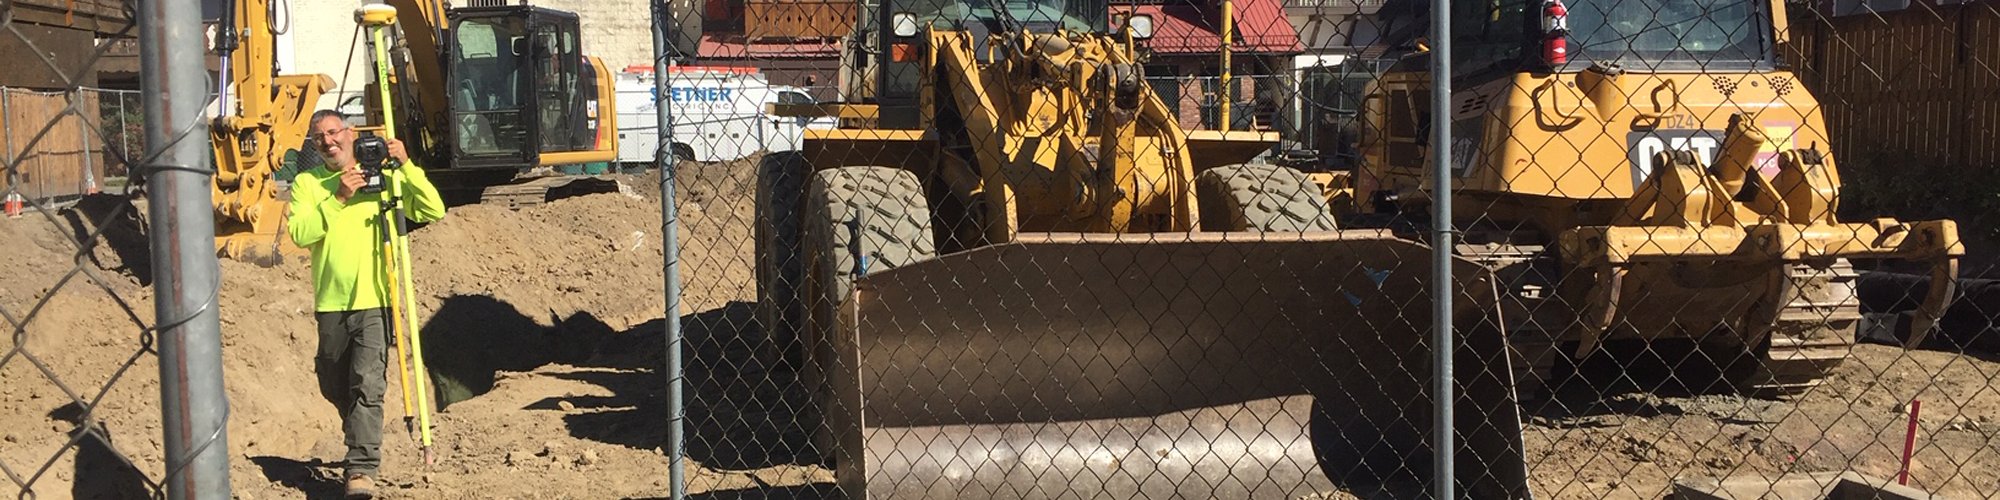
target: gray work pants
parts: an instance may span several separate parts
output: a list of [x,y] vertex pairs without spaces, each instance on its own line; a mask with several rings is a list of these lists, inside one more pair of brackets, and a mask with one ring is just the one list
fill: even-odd
[[345,476],[359,474],[374,476],[380,466],[383,420],[383,401],[386,385],[388,313],[386,308],[316,313],[319,337],[315,368],[322,396],[334,405],[341,415],[347,450]]

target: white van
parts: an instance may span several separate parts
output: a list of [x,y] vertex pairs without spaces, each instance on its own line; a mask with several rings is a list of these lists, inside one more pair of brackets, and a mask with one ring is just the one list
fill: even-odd
[[[770,85],[757,68],[733,67],[672,66],[669,70],[669,99],[674,126],[669,152],[684,160],[707,162],[735,161],[764,151],[797,150],[804,128],[834,128],[835,119],[776,118],[767,114],[767,104],[808,104],[816,102],[803,88]],[[618,74],[617,97],[620,163],[651,163],[658,143],[654,73],[649,66],[632,66]]]

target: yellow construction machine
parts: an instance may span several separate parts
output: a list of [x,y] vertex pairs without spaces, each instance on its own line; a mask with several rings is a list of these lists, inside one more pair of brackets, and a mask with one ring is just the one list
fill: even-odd
[[268,0],[237,0],[225,4],[225,12],[215,40],[215,50],[224,56],[222,103],[236,102],[234,114],[220,116],[211,123],[210,135],[216,172],[211,197],[216,211],[217,252],[238,259],[267,262],[275,260],[287,244],[281,240],[287,202],[281,199],[274,174],[286,163],[287,152],[296,156],[304,146],[314,105],[335,82],[326,75],[276,75],[274,71],[276,43],[273,31],[281,23],[271,17]]
[[[1349,488],[1422,485],[1429,473],[1428,322],[1429,249],[1383,230],[1336,231],[1322,189],[1294,168],[1245,163],[1278,143],[1273,132],[1186,130],[1144,80],[1133,30],[1108,28],[1106,2],[890,0],[863,16],[856,57],[845,62],[853,103],[772,106],[777,115],[839,117],[842,128],[807,131],[800,151],[768,155],[759,167],[756,232],[761,324],[801,372],[811,399],[813,445],[850,498],[1053,497],[1075,490],[1165,498],[1285,498]],[[1525,496],[1525,468],[1500,331],[1470,323],[1459,328],[1458,459],[1461,487],[1482,499]],[[1469,259],[1450,270],[1469,291],[1455,303],[1462,318],[1495,307],[1494,276]]]
[[[396,9],[390,82],[396,89],[398,130],[413,160],[427,167],[443,191],[478,190],[482,200],[496,200],[516,205],[542,202],[548,192],[576,177],[520,177],[557,165],[609,164],[617,155],[612,73],[598,58],[582,55],[579,19],[574,13],[501,2],[476,2],[474,6],[448,8],[439,0],[391,0],[386,3]],[[285,207],[273,175],[287,164],[318,157],[315,149],[306,144],[307,123],[322,95],[336,83],[327,75],[275,75],[275,27],[299,23],[272,19],[271,0],[231,0],[216,46],[227,61],[224,78],[235,112],[214,120],[210,132],[217,170],[214,188],[219,253],[232,258],[268,262],[290,246],[281,238]],[[366,122],[380,124],[382,103],[368,92]],[[369,73],[369,87],[381,84]]]
[[[1791,394],[1808,389],[1849,355],[1862,314],[1854,293],[1857,262],[1901,261],[1928,267],[1935,280],[1904,339],[1919,343],[1949,303],[1961,246],[1954,221],[1836,220],[1841,180],[1831,155],[1823,106],[1783,63],[1787,25],[1783,0],[1505,0],[1453,3],[1452,157],[1454,226],[1464,235],[1455,250],[1499,275],[1503,301],[1495,319],[1506,328],[1524,398],[1545,385],[1554,369],[1605,358],[1626,377],[1655,368],[1673,373],[1678,390]],[[1392,47],[1409,47],[1367,90],[1359,167],[1330,176],[1344,201],[1342,227],[1387,227],[1427,221],[1431,196],[1429,126],[1438,119],[1429,102],[1428,54],[1415,37],[1382,41]],[[1421,2],[1384,7],[1383,26],[1427,25]]]

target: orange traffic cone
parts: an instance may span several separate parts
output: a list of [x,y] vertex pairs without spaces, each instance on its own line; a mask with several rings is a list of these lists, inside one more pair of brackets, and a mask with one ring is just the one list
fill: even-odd
[[24,199],[17,193],[8,193],[5,201],[4,210],[6,215],[10,218],[18,218],[23,213]]

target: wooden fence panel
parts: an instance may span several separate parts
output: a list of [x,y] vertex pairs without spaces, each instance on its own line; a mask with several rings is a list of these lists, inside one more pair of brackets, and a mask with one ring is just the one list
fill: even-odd
[[859,12],[858,3],[814,0],[751,0],[746,5],[743,33],[749,36],[766,39],[815,39],[836,38],[848,35]]
[[1920,0],[1900,11],[1830,17],[1810,10],[1793,17],[1796,68],[1804,84],[1822,101],[1835,156],[1858,159],[1873,155],[1934,164],[1974,167],[2000,165],[2000,0],[1976,0],[1963,4],[1938,6]]
[[17,167],[1,184],[11,184],[17,193],[29,200],[48,200],[74,197],[102,184],[105,177],[102,148],[96,135],[87,130],[99,116],[98,94],[91,91],[78,91],[75,95],[78,109],[82,115],[93,117],[88,122],[76,113],[64,113],[71,101],[66,93],[5,89],[0,95],[0,107],[4,107],[4,122],[0,122],[4,159]]

